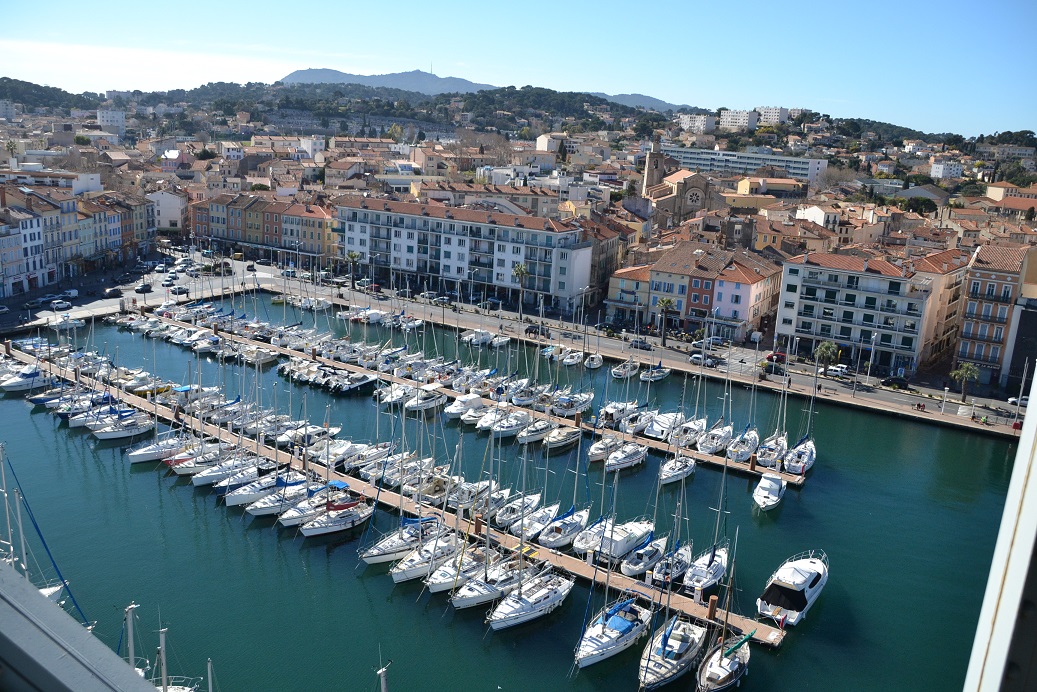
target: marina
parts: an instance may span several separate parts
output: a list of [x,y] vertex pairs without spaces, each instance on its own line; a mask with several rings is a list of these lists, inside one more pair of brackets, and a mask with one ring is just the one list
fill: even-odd
[[[803,511],[809,506],[814,506],[814,511],[822,511],[820,506],[815,506],[818,501],[825,506],[825,513],[835,511],[835,517],[830,517],[831,521],[836,521],[839,514],[847,510],[843,503],[851,502],[850,495],[858,492],[869,493],[871,504],[884,507],[896,506],[896,512],[887,510],[890,516],[897,516],[896,523],[899,524],[901,515],[908,522],[917,509],[904,506],[897,499],[903,497],[904,488],[890,487],[895,485],[889,480],[897,479],[914,481],[907,485],[916,492],[918,478],[912,478],[913,474],[908,469],[914,469],[918,473],[918,465],[927,466],[927,456],[922,454],[923,448],[916,448],[914,443],[907,445],[907,449],[914,449],[914,456],[910,453],[903,457],[904,468],[894,468],[889,465],[894,459],[881,456],[884,449],[888,449],[897,440],[896,444],[903,444],[902,434],[892,433],[889,441],[883,440],[870,442],[879,458],[869,455],[867,460],[857,458],[851,449],[845,449],[843,445],[833,444],[829,425],[841,426],[840,438],[852,437],[862,435],[871,439],[865,430],[860,430],[858,423],[850,420],[855,416],[866,416],[870,425],[878,425],[875,414],[863,413],[851,414],[840,409],[830,407],[819,413],[819,417],[822,424],[818,426],[818,439],[819,455],[818,467],[813,470],[805,487],[794,490],[790,487],[789,494],[780,506],[763,517],[754,514],[750,509],[751,502],[749,495],[756,482],[756,478],[747,478],[743,481],[738,481],[735,475],[730,480],[733,503],[731,508],[732,518],[727,520],[735,519],[742,528],[743,544],[739,551],[740,575],[736,581],[742,585],[743,595],[742,602],[736,612],[749,613],[754,611],[750,604],[751,600],[757,596],[765,584],[766,578],[782,560],[792,553],[822,545],[832,559],[834,569],[832,582],[811,611],[811,617],[797,628],[792,639],[796,643],[786,652],[789,643],[782,647],[782,661],[757,651],[757,655],[753,657],[752,674],[747,680],[752,687],[761,689],[774,688],[768,686],[767,680],[771,680],[772,686],[781,674],[780,670],[788,664],[786,659],[807,655],[813,660],[813,655],[804,653],[804,646],[814,651],[818,648],[830,651],[837,658],[841,655],[849,655],[849,651],[839,654],[840,648],[831,640],[832,628],[843,627],[846,632],[852,631],[844,628],[848,625],[844,616],[832,615],[832,600],[837,601],[843,609],[847,604],[847,589],[855,588],[843,581],[847,578],[844,565],[859,563],[859,559],[847,552],[848,549],[862,549],[860,542],[866,534],[857,534],[858,530],[864,532],[872,521],[859,521],[853,532],[839,537],[843,543],[839,546],[832,535],[826,542],[823,535],[832,533],[831,528],[825,530],[824,525],[811,522],[803,523],[811,512],[804,516]],[[504,650],[500,650],[501,644],[490,641],[495,637],[509,639],[512,635],[506,632],[496,634],[479,644],[482,627],[482,611],[471,618],[468,613],[460,612],[447,618],[446,613],[450,610],[443,611],[443,615],[439,614],[443,602],[429,600],[428,594],[420,594],[417,589],[407,585],[399,585],[395,588],[418,598],[420,602],[425,602],[425,606],[416,608],[410,602],[414,598],[406,598],[401,603],[387,594],[388,602],[376,597],[373,602],[369,600],[366,609],[370,611],[366,620],[375,631],[383,633],[379,637],[383,646],[391,641],[395,647],[402,638],[415,643],[411,634],[403,635],[391,628],[385,629],[385,622],[397,622],[401,627],[414,629],[418,632],[424,632],[426,637],[442,637],[442,634],[435,634],[427,628],[437,626],[436,633],[440,633],[441,621],[450,620],[452,624],[446,625],[450,633],[444,645],[461,647],[473,651],[477,659],[482,656],[493,656],[494,666],[498,666],[497,659],[508,659],[501,664],[502,687],[515,689],[522,687],[521,681],[522,675],[519,671],[520,660],[514,660],[515,654],[505,652],[514,651],[515,640],[510,640]],[[522,638],[524,652],[519,658],[525,659],[532,651],[543,660],[554,661],[553,666],[558,675],[557,687],[570,687],[574,689],[593,689],[596,685],[595,681],[605,680],[610,676],[625,676],[631,680],[631,689],[636,685],[636,660],[640,653],[642,646],[635,646],[631,652],[604,663],[589,668],[567,682],[562,682],[567,674],[566,670],[572,663],[572,655],[567,658],[556,653],[553,657],[543,647],[549,647],[551,641],[557,642],[559,636],[564,636],[566,641],[571,641],[574,648],[579,636],[571,634],[574,629],[581,629],[579,613],[583,608],[581,602],[588,602],[587,584],[581,583],[574,590],[569,599],[559,612],[522,628],[525,634]],[[997,465],[997,458],[1001,458],[1000,471],[987,477],[996,490],[985,490],[976,495],[972,502],[982,499],[982,505],[992,508],[997,506],[998,500],[997,488],[1002,484],[1007,484],[1007,475],[1010,471],[1011,458],[1008,452],[1010,446],[995,440],[980,438],[965,442],[962,433],[952,430],[942,430],[908,422],[899,422],[895,425],[910,427],[916,438],[926,438],[935,434],[939,439],[948,438],[943,445],[938,444],[937,449],[949,450],[945,444],[962,445],[973,453],[972,462],[978,460],[992,471]],[[192,381],[181,374],[177,375],[174,371],[190,364],[192,358],[199,358],[190,354],[178,356],[184,352],[160,341],[157,346],[152,346],[152,342],[124,332],[116,332],[112,329],[98,327],[94,336],[94,342],[99,344],[97,335],[103,333],[111,348],[118,344],[120,362],[148,368],[153,362],[159,365],[162,377],[171,377],[180,381]],[[336,585],[343,580],[357,583],[360,591],[348,597],[338,593],[338,587],[330,585],[319,587],[318,592],[325,591],[324,595],[332,602],[343,599],[349,601],[356,597],[364,598],[363,594],[371,595],[381,592],[383,587],[375,587],[376,583],[384,581],[390,582],[373,567],[358,571],[347,566],[351,563],[355,564],[355,551],[362,539],[361,535],[353,535],[351,541],[346,541],[331,539],[308,539],[309,549],[305,544],[297,549],[310,558],[315,558],[313,540],[328,542],[316,544],[316,549],[335,547],[335,557],[328,553],[329,563],[345,562],[336,569],[336,572],[343,571],[332,580]],[[367,397],[349,398],[333,398],[307,387],[304,397],[309,401],[310,418],[319,420],[320,414],[328,404],[333,405],[334,412],[332,423],[337,426],[342,424],[345,429],[342,436],[356,435],[350,431],[364,430],[364,436],[368,436],[374,428],[373,421],[376,417],[375,409]],[[687,493],[689,506],[694,507],[693,534],[702,541],[706,541],[706,535],[712,533],[712,514],[707,509],[716,504],[716,483],[719,479],[720,473],[709,470],[709,465],[703,463],[703,468],[687,482],[686,486],[682,483],[680,490]],[[650,469],[658,466],[659,458],[657,454],[646,469],[637,469],[623,474],[618,493],[620,507],[626,508],[620,513],[629,517],[645,511],[654,492],[654,473]],[[406,673],[408,667],[399,668],[402,672],[397,672],[399,663],[394,668],[394,678],[402,675],[401,684],[419,685],[431,689],[454,689],[453,679],[464,679],[467,674],[463,671],[451,671],[455,677],[438,679],[427,685],[423,685],[411,676],[423,667],[421,661],[426,660],[427,652],[421,652],[418,660],[410,662],[411,674]],[[989,560],[989,551],[992,546],[993,534],[996,529],[996,518],[986,517],[987,511],[982,512],[983,518],[977,521],[974,511],[965,512],[978,526],[970,526],[968,532],[987,534],[986,538],[974,541],[968,548],[975,551],[977,546],[983,546],[981,553],[986,553],[986,559]],[[560,553],[556,555],[541,549],[541,554],[557,565],[585,578],[593,575],[594,569],[581,560]],[[567,476],[573,475],[572,471],[566,470],[570,466],[577,468],[579,464],[573,464],[574,458],[581,453],[579,449],[573,449],[549,458],[546,468],[550,475]],[[268,544],[264,534],[272,533],[275,540],[282,531],[255,533],[259,519],[244,522],[246,516],[242,515],[246,540],[245,544],[259,543],[268,546],[261,549],[268,554],[272,547]],[[682,383],[673,376],[660,383],[653,383],[653,389],[657,384],[662,390],[658,400],[668,400],[672,406],[679,400]],[[672,510],[675,493],[666,496],[666,490],[660,494],[659,506],[657,513],[657,527],[661,532],[666,530],[664,519]],[[147,463],[133,466],[118,465],[112,470],[121,473],[129,473],[132,484],[137,485],[148,473]],[[214,363],[203,360],[205,366],[201,378],[203,384],[209,384],[221,378],[219,367]],[[168,497],[173,500],[173,494],[185,492],[191,497],[192,492],[190,488],[175,488],[183,482],[160,480],[155,489],[165,488],[176,491]],[[314,621],[318,623],[318,628],[326,631],[329,627],[334,629],[335,625],[318,615],[310,607],[302,606],[301,612],[309,612]],[[444,450],[452,450],[457,440],[453,427],[444,427],[444,438],[441,443]],[[212,504],[212,497],[194,490],[194,500],[186,502],[188,506],[204,507]],[[470,435],[465,433],[465,455],[475,457],[476,451],[481,456],[485,443],[469,443]],[[851,628],[855,636],[861,636],[874,626],[870,617],[860,616],[864,619]],[[696,613],[692,605],[681,600],[691,601],[684,596],[676,595],[670,598],[671,607],[682,610],[687,606],[689,612]],[[589,482],[591,488],[611,483],[603,474],[599,471],[589,471],[591,478]],[[550,488],[548,492],[553,497],[557,496],[574,495],[571,478],[568,489],[560,488],[560,484]],[[371,488],[365,488],[360,481],[351,476],[343,477],[355,490],[361,490],[364,494],[378,492]],[[278,385],[278,378],[271,370],[262,374],[264,383],[263,387],[268,389],[273,383],[275,391]],[[752,627],[760,628],[757,638],[766,638],[768,631],[781,632],[777,629],[763,623],[753,623]],[[376,513],[375,522],[384,531],[392,520],[382,513]],[[923,548],[916,546],[918,552],[929,556],[929,560],[940,561],[932,556],[940,548],[929,546]],[[204,655],[212,655],[221,661],[225,655],[217,644],[215,649],[209,648]],[[611,578],[611,588],[628,586],[628,583],[620,580],[625,579],[614,574]],[[857,485],[852,491],[845,487],[846,480],[840,480],[851,472]],[[807,543],[802,545],[799,539],[790,544],[788,537],[777,538],[787,532],[792,532]],[[155,405],[144,400],[136,400],[137,404],[146,410],[154,410]],[[971,503],[965,500],[963,505],[956,504],[952,515],[960,513]],[[590,500],[597,494],[604,495],[604,488],[599,487],[593,492],[584,493]],[[291,583],[290,575],[284,574],[279,578],[286,580],[279,588],[283,589]],[[901,539],[906,543],[911,543],[915,540],[909,531],[905,531],[905,536]],[[17,400],[3,402],[5,407],[24,406]],[[957,642],[958,651],[966,651],[970,642]],[[485,364],[490,355],[486,350],[478,353],[479,357]],[[278,455],[282,458],[286,457],[285,452],[276,452],[268,448],[265,453],[269,455]],[[368,647],[361,646],[357,649],[364,649],[377,660],[377,652]],[[239,375],[223,375],[230,385],[232,385]],[[506,534],[501,542],[517,543],[517,539]],[[109,450],[113,453],[118,453],[118,447],[100,447],[101,453]],[[416,438],[408,443],[408,448],[417,448],[420,442]],[[151,356],[149,352],[152,348],[161,349],[160,356]],[[766,410],[760,414],[759,420],[764,421],[771,413]],[[585,435],[582,452],[586,452],[590,438]],[[790,419],[790,428],[800,425],[801,421]],[[241,510],[228,510],[227,516],[232,518]],[[287,549],[283,547],[275,549],[274,554],[283,554]],[[665,450],[667,445],[661,443],[652,449]],[[393,656],[398,661],[405,656],[394,651]],[[221,675],[226,675],[227,665],[220,665]],[[479,688],[479,683],[473,678],[469,681],[475,688]],[[160,412],[171,418],[175,415],[169,410]],[[363,667],[364,663],[359,660],[354,660],[354,666]],[[282,380],[280,384],[284,388],[296,388],[296,386],[285,384]],[[173,501],[173,505],[184,505],[184,499]],[[200,521],[212,521],[198,516],[198,512],[192,512]],[[353,558],[341,558],[344,553],[353,553]],[[958,480],[943,479],[942,483],[954,483]],[[251,558],[243,557],[246,561],[241,565],[251,564]],[[601,391],[600,380],[595,386],[595,391]],[[298,598],[294,596],[288,599],[294,603],[298,603]],[[228,394],[233,394],[233,386],[227,386]],[[383,488],[380,492],[382,496],[388,496],[387,491]],[[359,652],[351,651],[350,656],[361,656]],[[861,474],[865,473],[870,480],[865,482]],[[983,559],[982,554],[977,557],[977,565]],[[285,394],[282,388],[281,397],[283,406]],[[202,527],[198,527],[189,533],[197,533]],[[389,613],[380,612],[382,608],[388,608]],[[343,425],[344,420],[350,420],[350,425]],[[314,577],[304,578],[304,582],[311,581]],[[30,414],[34,420],[38,418],[38,414]],[[476,461],[473,457],[467,466],[471,469],[471,462]],[[746,481],[746,486],[743,491],[740,485]],[[744,403],[739,400],[736,404],[736,408]],[[242,531],[240,527],[237,532],[240,539]],[[699,547],[707,545],[708,543],[699,542]],[[1000,457],[995,449],[1001,447]],[[913,581],[914,577],[908,577],[907,582]],[[625,665],[620,665],[620,659],[625,661]],[[933,674],[938,676],[939,672],[934,669]],[[600,402],[596,399],[595,410]],[[735,464],[731,464],[731,469],[737,468]],[[861,687],[861,689],[868,689],[870,685]],[[336,368],[343,365],[335,362]],[[602,368],[603,377],[607,368]],[[891,423],[885,424],[894,430]],[[390,499],[399,502],[399,497]],[[963,675],[963,666],[958,673]],[[974,608],[978,613],[978,602]],[[1003,501],[1003,487],[1000,492]],[[957,527],[957,521],[950,522]],[[17,443],[12,443],[12,447],[17,447]],[[163,603],[163,613],[167,611]],[[534,640],[544,640],[537,644]],[[791,416],[792,419],[798,419],[798,416]],[[773,541],[775,545],[767,547]],[[421,621],[415,624],[415,618]],[[170,505],[167,500],[163,505]],[[244,371],[249,374],[247,366]],[[695,553],[701,552],[697,547]],[[842,530],[835,533],[846,533]],[[327,577],[332,578],[330,571]],[[815,501],[807,500],[815,497]],[[220,526],[225,522],[217,522]],[[232,372],[238,371],[232,367]],[[573,424],[569,418],[568,424]],[[204,516],[210,516],[207,511]],[[260,587],[260,592],[266,587]],[[638,438],[643,442],[649,441]],[[866,625],[862,630],[861,624]],[[538,473],[545,473],[543,469]],[[657,625],[653,625],[653,632]],[[194,649],[195,643],[190,645]],[[298,397],[295,405],[298,406]],[[231,668],[237,672],[236,667]],[[296,458],[295,463],[300,463]],[[950,520],[951,516],[944,519]],[[220,434],[226,434],[225,430]],[[225,642],[226,638],[220,640]]]

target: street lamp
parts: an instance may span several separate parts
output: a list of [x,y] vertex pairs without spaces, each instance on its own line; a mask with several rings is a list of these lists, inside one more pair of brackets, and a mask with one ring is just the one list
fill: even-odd
[[944,412],[946,402],[949,391],[949,387],[944,387],[944,393],[943,400],[941,404],[941,414],[945,413]]
[[857,385],[857,379],[859,371],[860,358],[862,349],[860,344],[863,344],[863,339],[859,339],[860,343],[857,349],[857,361],[854,374],[853,390],[852,391],[851,397],[854,398],[856,393]]
[[474,303],[474,274],[477,270],[474,268],[468,270],[469,290],[469,300]]

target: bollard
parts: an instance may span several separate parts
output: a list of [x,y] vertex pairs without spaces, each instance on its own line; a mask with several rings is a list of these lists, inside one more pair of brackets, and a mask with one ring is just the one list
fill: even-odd
[[7,356],[12,356],[12,348],[10,340],[4,340],[4,351]]
[[317,358],[317,348],[315,347],[311,347],[311,359],[316,360]]
[[716,611],[717,610],[718,596],[716,595],[711,595],[708,602],[707,619],[711,621],[715,619]]
[[757,469],[757,456],[755,453],[750,456],[749,463],[749,468],[750,472],[755,472]]

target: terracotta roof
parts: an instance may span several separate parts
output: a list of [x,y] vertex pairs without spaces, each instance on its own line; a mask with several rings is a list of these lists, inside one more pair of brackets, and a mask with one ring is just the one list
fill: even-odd
[[[902,276],[902,269],[888,261],[874,258],[867,259],[853,255],[825,253],[810,253],[790,258],[788,262],[794,264],[803,264],[820,267],[861,273],[878,274],[883,276],[896,277]],[[906,277],[912,276],[914,272],[908,271]],[[864,267],[867,260],[867,271]]]
[[646,265],[639,265],[618,270],[614,272],[613,277],[629,280],[640,281],[648,281],[650,278],[650,273],[652,265],[644,264]]
[[958,248],[952,248],[947,250],[936,252],[914,261],[914,271],[935,274],[945,274],[959,269],[963,266],[968,264],[970,254]]
[[1028,209],[1037,207],[1037,199],[1018,197],[1012,196],[1008,196],[1001,200],[994,203],[993,207],[1000,208],[1005,208],[1020,211],[1027,211]]
[[727,266],[734,254],[730,251],[723,250],[711,245],[689,241],[683,241],[664,253],[651,267],[652,271],[691,276],[702,276],[715,277]]
[[570,223],[557,220],[528,216],[519,216],[436,205],[389,201],[378,199],[362,198],[352,195],[344,195],[333,200],[332,205],[377,213],[382,212],[428,216],[439,219],[445,219],[523,228],[535,231],[563,232],[575,230]]
[[977,251],[970,268],[979,270],[1012,273],[1019,273],[1024,257],[1032,246],[992,245],[981,245]]

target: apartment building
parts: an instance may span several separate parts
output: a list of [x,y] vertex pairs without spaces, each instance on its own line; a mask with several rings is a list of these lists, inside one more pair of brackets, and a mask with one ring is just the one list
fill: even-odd
[[758,124],[759,119],[759,115],[756,111],[744,110],[721,110],[719,114],[718,129],[725,131],[755,130]]
[[929,254],[912,262],[917,279],[928,279],[932,294],[930,307],[926,312],[921,329],[922,351],[921,360],[923,364],[937,362],[954,351],[958,333],[962,323],[966,279],[971,253],[957,247]]
[[929,278],[883,259],[846,254],[809,253],[788,259],[784,264],[781,289],[778,301],[776,332],[778,346],[808,357],[822,341],[832,341],[839,346],[842,360],[849,363],[864,361],[871,362],[876,374],[889,373],[911,376],[921,363],[924,346],[922,342],[922,324],[927,317],[932,291]]
[[417,181],[411,184],[411,192],[420,202],[439,201],[456,206],[478,202],[490,202],[501,201],[520,207],[535,216],[547,218],[557,216],[559,203],[559,190],[546,187],[514,186],[465,183]]
[[745,251],[734,253],[730,261],[717,276],[714,294],[714,334],[733,341],[743,341],[755,331],[765,332],[772,326],[782,275],[782,265]]
[[952,161],[938,161],[931,164],[930,173],[930,177],[937,179],[962,178],[963,173],[963,167],[960,162]]
[[2,266],[4,291],[6,295],[15,295],[53,283],[56,279],[56,266],[45,263],[44,256],[44,229],[43,216],[26,205],[19,204],[19,200],[9,200],[4,188],[0,186],[0,228],[6,239],[0,245],[6,248],[8,259]]
[[754,110],[759,114],[759,125],[771,125],[782,124],[788,122],[790,117],[789,109],[782,107],[758,107]]
[[651,264],[643,264],[616,270],[609,279],[607,296],[605,300],[607,321],[614,323],[627,323],[635,325],[641,324],[649,299],[649,292],[651,269]]
[[593,243],[573,220],[563,221],[459,208],[343,196],[333,201],[337,211],[340,259],[355,251],[374,278],[391,286],[405,286],[415,292],[427,290],[485,295],[514,300],[519,299],[519,279],[513,273],[516,267],[523,264],[528,274],[522,287],[527,305],[535,307],[542,298],[545,307],[571,312],[590,286]]
[[97,122],[102,131],[115,133],[121,138],[126,136],[126,115],[125,111],[109,110],[97,110]]
[[668,314],[669,327],[693,331],[705,325],[714,308],[714,291],[717,278],[729,262],[734,253],[705,243],[688,241],[679,243],[656,260],[651,267],[648,312],[648,321],[657,324],[660,312],[658,306],[660,300],[667,298],[673,301],[673,312]]
[[680,114],[677,118],[678,122],[683,130],[696,134],[708,134],[714,132],[717,126],[717,119],[714,115],[694,114]]
[[718,151],[707,149],[684,148],[671,144],[662,144],[660,148],[661,152],[679,162],[680,167],[693,171],[724,172],[746,175],[750,174],[765,166],[779,168],[786,171],[788,176],[813,183],[827,168],[827,160],[741,152]]
[[965,279],[968,291],[955,363],[971,362],[978,367],[980,374],[979,383],[1004,386],[1008,379],[1011,351],[1014,344],[1014,332],[1009,327],[1015,323],[1016,302],[1020,298],[1022,269],[1024,262],[1037,248],[1025,246],[982,245],[976,249],[970,261]]

